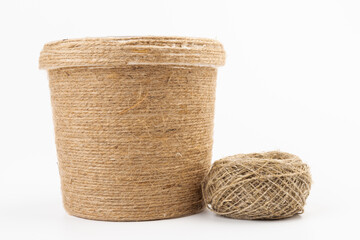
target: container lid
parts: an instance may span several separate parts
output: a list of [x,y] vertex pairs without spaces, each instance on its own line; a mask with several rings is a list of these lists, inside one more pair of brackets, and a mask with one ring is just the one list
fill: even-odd
[[148,36],[146,37],[118,37],[96,38],[70,39],[66,39],[45,44],[40,56],[39,64],[41,69],[51,69],[67,67],[79,67],[83,66],[104,67],[115,67],[121,65],[139,65],[144,64],[159,65],[186,65],[216,67],[224,65],[225,61],[225,53],[222,45],[219,41],[210,39],[181,37],[156,37]]

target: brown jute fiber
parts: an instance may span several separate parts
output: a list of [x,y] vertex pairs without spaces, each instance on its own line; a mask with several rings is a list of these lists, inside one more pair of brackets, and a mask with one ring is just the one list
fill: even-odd
[[305,202],[309,194],[311,186],[311,177],[309,168],[298,156],[283,152],[274,151],[270,152],[234,155],[217,161],[212,166],[203,183],[203,194],[205,202],[208,208],[216,213],[227,217],[239,219],[280,219],[303,213]]
[[216,67],[224,64],[225,55],[221,44],[215,40],[179,37],[128,37],[124,38],[92,38],[60,41],[46,44],[40,56],[40,68],[48,69],[58,158],[64,206],[69,214],[89,219],[119,221],[133,221],[172,218],[196,213],[202,210],[204,205],[201,192],[201,182],[210,167],[212,144],[216,76],[217,72]]

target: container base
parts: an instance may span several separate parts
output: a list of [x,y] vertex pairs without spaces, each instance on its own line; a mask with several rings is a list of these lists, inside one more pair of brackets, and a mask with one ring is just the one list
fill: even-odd
[[90,214],[86,214],[82,211],[80,212],[74,211],[65,207],[67,213],[72,216],[89,220],[101,221],[118,222],[130,222],[149,221],[153,221],[169,219],[184,217],[197,214],[205,210],[204,204],[203,203],[196,208],[196,206],[192,209],[185,210],[177,212],[173,212],[172,214],[167,213],[161,214],[156,214],[150,215],[149,211],[142,214],[136,213],[132,216],[124,216],[120,214],[117,216],[113,215],[106,215],[106,213],[99,214],[100,212],[96,215]]

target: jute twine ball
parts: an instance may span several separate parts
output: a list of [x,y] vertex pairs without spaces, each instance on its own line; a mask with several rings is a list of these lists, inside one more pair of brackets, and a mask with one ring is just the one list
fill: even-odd
[[283,152],[272,151],[270,152],[235,155],[216,161],[213,165],[210,171],[203,182],[203,195],[205,203],[210,210],[220,215],[232,218],[241,219],[280,219],[303,213],[305,202],[309,194],[311,186],[311,177],[309,168],[298,156]]

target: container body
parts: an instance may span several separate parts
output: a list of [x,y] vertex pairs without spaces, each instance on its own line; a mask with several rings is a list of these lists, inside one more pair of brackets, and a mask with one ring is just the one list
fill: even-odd
[[176,217],[197,213],[203,209],[203,203],[201,191],[201,182],[210,168],[211,160],[216,74],[216,68],[207,66],[147,65],[124,65],[113,67],[67,67],[48,70],[51,93],[57,150],[64,206],[69,214],[89,219],[119,221],[131,221],[160,219]]

